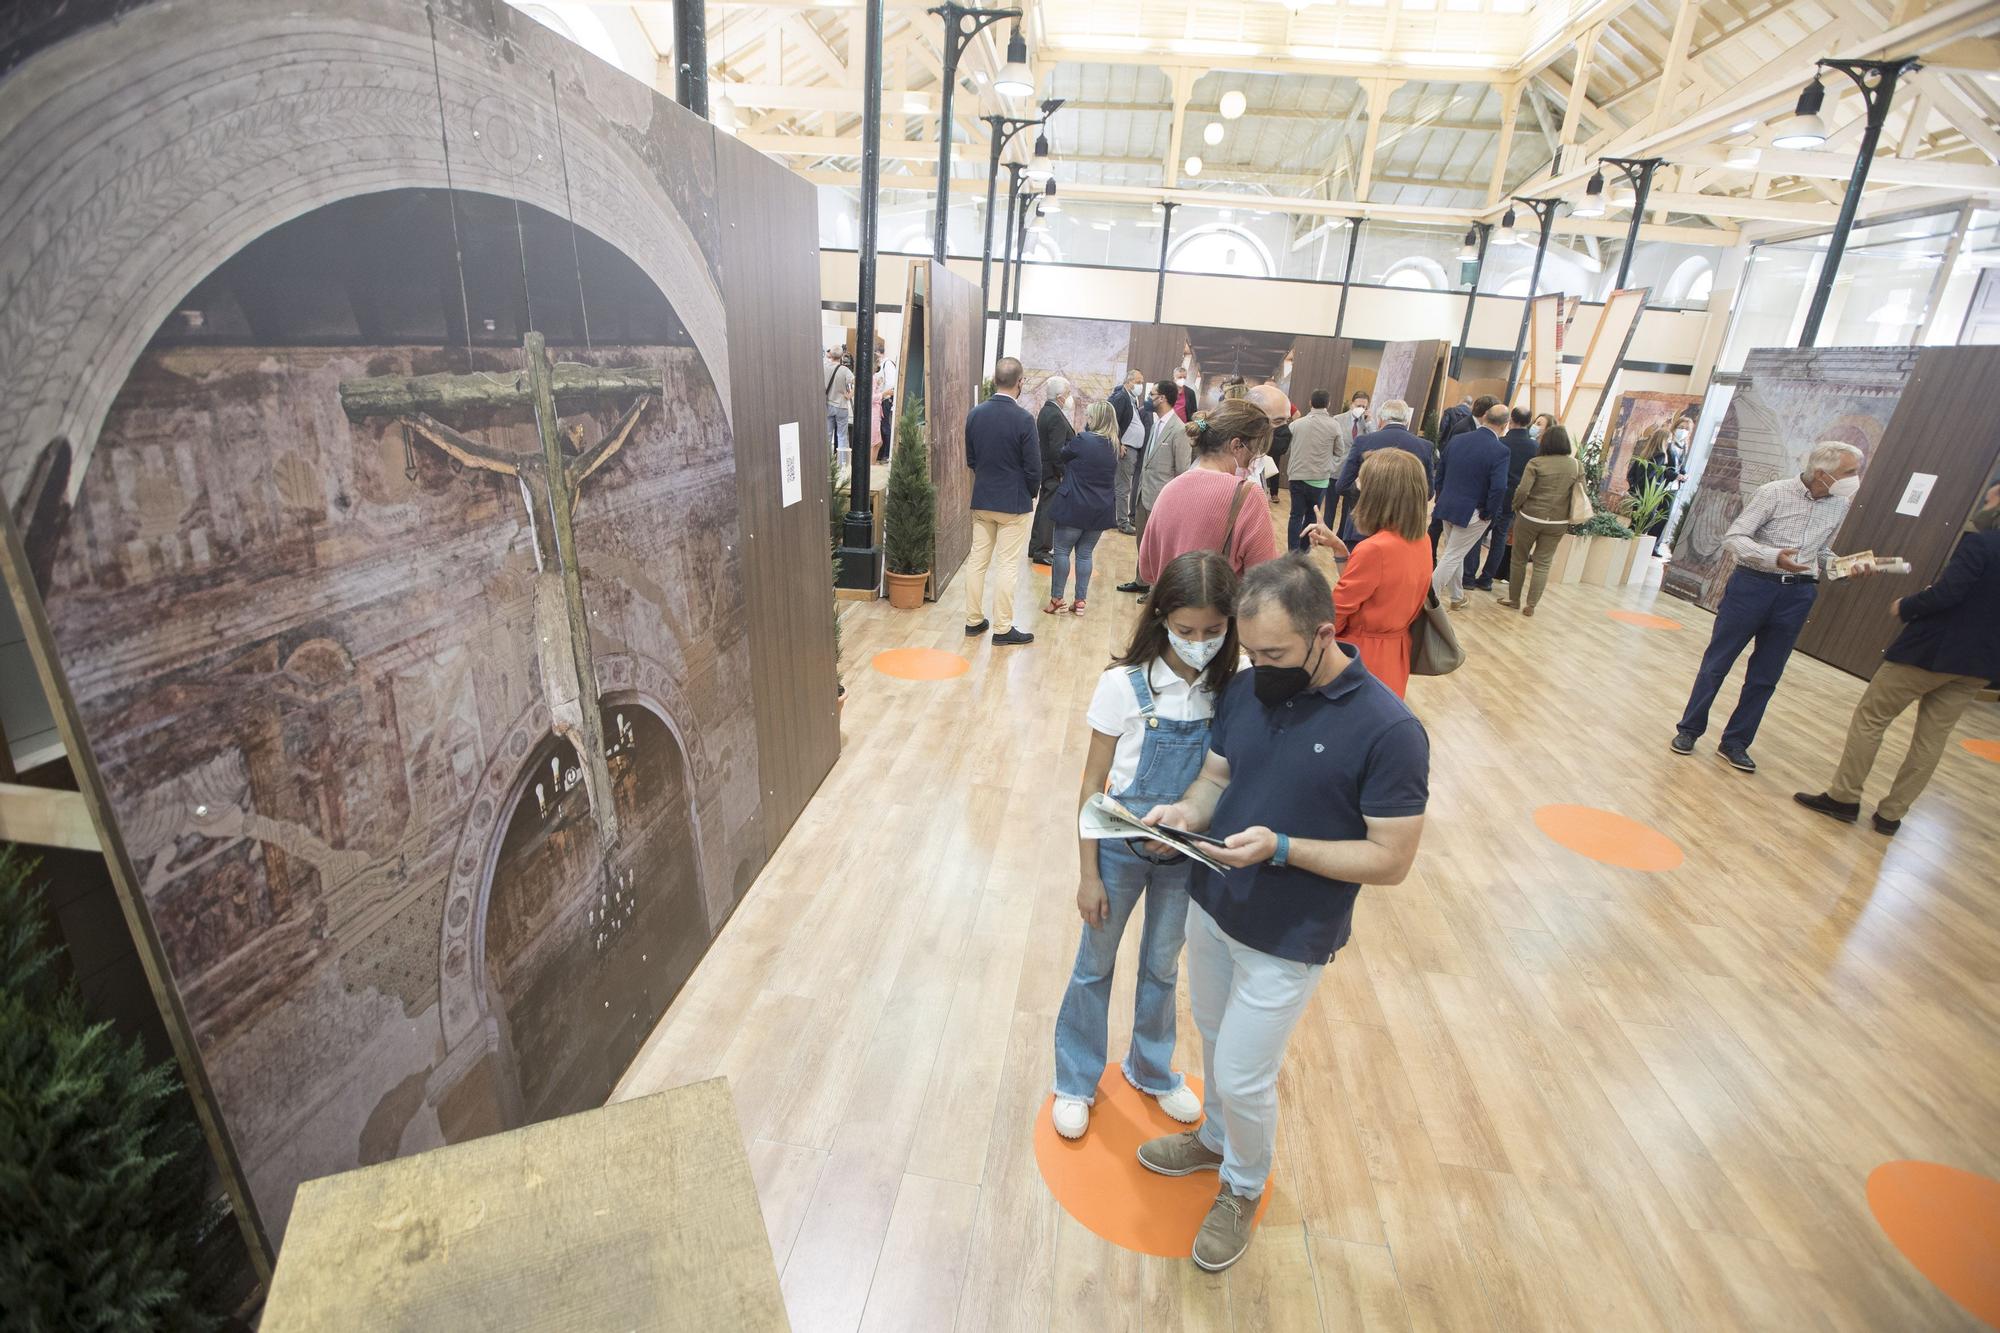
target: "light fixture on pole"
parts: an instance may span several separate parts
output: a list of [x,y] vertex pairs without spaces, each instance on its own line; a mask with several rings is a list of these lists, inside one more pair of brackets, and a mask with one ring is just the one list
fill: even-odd
[[[1017,20],[1010,51],[1011,62],[1015,45],[1021,48],[1022,69],[1025,73],[1025,46],[1018,25],[1022,10],[965,7],[951,0],[943,4],[926,11],[943,19],[944,33],[939,98],[938,164],[934,210],[933,260],[941,264],[946,261],[952,149],[954,136],[952,107],[959,58],[980,31],[1009,18]],[[1020,91],[1022,95],[1033,91],[1031,79]],[[1015,68],[1010,63],[1003,75]]]
[[1224,120],[1234,120],[1242,116],[1247,109],[1247,99],[1241,91],[1231,89],[1223,94],[1219,103],[1219,111]]
[[1045,182],[1042,202],[1040,206],[1042,213],[1053,214],[1061,211],[1061,204],[1057,196],[1057,182],[1052,178]]
[[[1522,353],[1525,345],[1536,290],[1551,236],[1554,216],[1562,201],[1556,198],[1517,197],[1515,202],[1528,208],[1537,216],[1540,225],[1538,242],[1532,266],[1516,344],[1510,366],[1504,401],[1512,402],[1517,384]],[[1503,223],[1503,227],[1513,220],[1514,212],[1511,207]]]
[[1184,163],[1184,173],[1192,177],[1197,177],[1201,174],[1203,167],[1202,159],[1198,156],[1189,156]]
[[1663,159],[1653,158],[1638,159],[1602,158],[1601,164],[1618,170],[1632,189],[1631,216],[1613,290],[1622,289],[1629,274],[1654,174],[1664,163]]
[[1820,146],[1827,138],[1826,128],[1819,114],[1824,102],[1825,89],[1817,75],[1801,92],[1793,115],[1780,122],[1773,133],[1771,141],[1773,146],[1784,149],[1808,149]]
[[1053,166],[1049,140],[1045,132],[1038,133],[1027,168],[1028,179],[1039,183],[1053,178]]
[[1519,238],[1516,230],[1517,212],[1511,205],[1504,214],[1498,231],[1492,237],[1493,243],[1504,246],[1515,244]]
[[1605,182],[1601,169],[1593,174],[1586,186],[1585,198],[1572,208],[1572,216],[1583,218],[1596,218],[1604,216],[1606,211],[1605,196]]
[[1475,223],[1465,235],[1459,258],[1461,264],[1477,262],[1479,256],[1480,224]]
[[[1028,64],[1028,54],[1024,37],[1017,21],[1009,40],[1006,62],[993,85],[995,91],[1004,97],[1023,97],[1033,95],[1034,79]],[[1015,10],[1010,14],[1018,20],[1021,11]]]
[[1224,136],[1224,128],[1220,121],[1212,121],[1206,125],[1203,131],[1203,142],[1211,146],[1220,144]]
[[[1843,72],[1858,86],[1866,106],[1866,125],[1857,149],[1855,164],[1827,246],[1797,345],[1804,349],[1814,346],[1882,132],[1899,77],[1922,67],[1913,56],[1880,60],[1820,60],[1819,67]],[[1800,107],[1805,108],[1807,94],[1801,94]],[[1813,111],[1817,110],[1819,96],[1815,93]],[[1808,92],[1818,87],[1817,79]]]
[[1454,380],[1461,376],[1463,351],[1469,337],[1478,291],[1478,283],[1488,242],[1494,229],[1491,223],[1475,222],[1468,231],[1461,254],[1460,279],[1467,286],[1466,301],[1460,336],[1452,351],[1449,373]]
[[[990,273],[993,254],[993,228],[1001,156],[1007,146],[1018,135],[1030,129],[1042,129],[1065,99],[1050,98],[1040,104],[1041,116],[1033,119],[991,115],[982,118],[991,128],[988,191],[982,242],[981,293],[980,310],[985,312],[990,291]],[[1013,232],[1013,214],[1018,185],[1025,168],[1020,163],[1009,163],[1010,183],[1007,221],[1002,232],[1003,251],[1002,268],[1003,283],[1001,305],[1003,316],[1008,307],[1007,282],[1009,260],[1004,256],[1011,251]]]

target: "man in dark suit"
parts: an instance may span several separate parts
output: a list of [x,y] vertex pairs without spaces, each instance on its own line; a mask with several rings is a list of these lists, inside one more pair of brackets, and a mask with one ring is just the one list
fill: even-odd
[[966,422],[967,465],[976,473],[971,498],[972,542],[964,569],[967,596],[966,635],[978,635],[990,626],[984,610],[986,577],[991,564],[996,578],[993,618],[999,622],[992,639],[996,645],[1031,644],[1034,636],[1013,626],[1013,606],[1022,556],[1028,537],[1034,500],[1042,481],[1036,422],[1018,402],[1023,373],[1020,361],[1006,356],[994,367],[994,395],[973,409]]
[[1432,587],[1440,601],[1448,600],[1452,610],[1464,606],[1465,559],[1505,505],[1510,452],[1499,436],[1507,428],[1511,411],[1503,404],[1495,403],[1488,411],[1480,428],[1455,436],[1450,453],[1439,461],[1434,514],[1443,524]]
[[1036,421],[1040,451],[1040,496],[1029,545],[1029,557],[1032,563],[1048,564],[1053,556],[1053,514],[1048,502],[1062,479],[1061,452],[1076,433],[1064,409],[1071,387],[1063,377],[1053,375],[1045,384],[1045,398]]
[[1115,516],[1120,531],[1130,535],[1135,533],[1135,483],[1151,421],[1150,396],[1146,393],[1144,375],[1138,370],[1129,370],[1125,380],[1111,395],[1109,400],[1115,413],[1118,433],[1118,462],[1115,480]]
[[1441,416],[1439,426],[1439,441],[1448,439],[1461,430],[1469,428],[1475,423],[1473,399],[1469,395],[1462,398],[1459,403],[1445,409]]
[[1434,474],[1434,456],[1430,442],[1409,429],[1410,407],[1401,399],[1390,399],[1380,406],[1379,415],[1383,423],[1379,429],[1359,436],[1348,453],[1333,487],[1333,498],[1344,502],[1340,538],[1350,546],[1361,538],[1353,524],[1352,517],[1358,498],[1357,482],[1361,463],[1367,454],[1382,448],[1400,448],[1417,456],[1424,465],[1427,482]]
[[[1448,426],[1441,423],[1438,437],[1437,462],[1441,469],[1448,447],[1454,439],[1479,427],[1490,410],[1500,400],[1490,395],[1482,395],[1473,400],[1469,414],[1457,418]],[[1437,555],[1442,531],[1442,521],[1434,513],[1429,528],[1434,561]],[[1432,477],[1433,497],[1436,493],[1437,473],[1434,469]]]
[[1830,788],[1820,794],[1795,793],[1797,803],[1849,823],[1858,819],[1862,789],[1888,726],[1913,703],[1919,708],[1909,746],[1895,779],[1871,817],[1876,832],[1892,836],[1934,772],[1952,728],[1981,689],[2000,680],[2000,477],[1996,477],[1983,497],[1982,507],[1938,580],[1920,592],[1891,603],[1891,612],[1906,622],[1853,714],[1840,763]]
[[1491,591],[1495,577],[1506,572],[1509,559],[1508,537],[1513,517],[1511,499],[1529,461],[1537,452],[1538,444],[1528,431],[1533,416],[1524,406],[1511,409],[1508,432],[1501,438],[1510,454],[1508,474],[1501,510],[1495,517],[1487,535],[1488,546],[1483,566],[1479,562],[1479,546],[1468,553],[1464,575],[1467,582],[1483,591]]

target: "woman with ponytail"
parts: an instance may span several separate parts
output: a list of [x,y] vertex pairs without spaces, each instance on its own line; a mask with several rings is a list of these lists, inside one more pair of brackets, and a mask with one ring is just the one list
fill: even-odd
[[1273,426],[1264,408],[1251,399],[1226,400],[1186,424],[1194,461],[1191,468],[1165,485],[1151,511],[1139,549],[1139,581],[1150,585],[1170,561],[1190,551],[1218,550],[1237,574],[1278,555],[1269,509],[1262,501],[1261,488],[1242,474],[1269,449]]

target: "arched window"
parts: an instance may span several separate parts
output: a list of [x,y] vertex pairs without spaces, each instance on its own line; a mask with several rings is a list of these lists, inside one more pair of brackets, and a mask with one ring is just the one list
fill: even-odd
[[1382,280],[1383,285],[1423,290],[1444,290],[1449,283],[1442,266],[1433,260],[1422,256],[1411,256],[1398,261],[1386,272]]
[[1167,266],[1174,271],[1204,273],[1261,278],[1272,276],[1274,266],[1270,252],[1255,236],[1237,226],[1213,225],[1192,230],[1172,246]]
[[1669,307],[1705,304],[1711,294],[1714,275],[1713,265],[1706,257],[1694,256],[1683,260],[1674,270],[1663,287],[1662,303]]
[[1499,284],[1496,294],[1506,296],[1526,296],[1531,273],[1529,269],[1522,269],[1511,275]]

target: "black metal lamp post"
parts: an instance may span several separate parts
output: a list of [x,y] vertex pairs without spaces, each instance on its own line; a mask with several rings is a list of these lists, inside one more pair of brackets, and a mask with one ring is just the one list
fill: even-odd
[[676,59],[676,101],[704,120],[709,117],[708,82],[708,65],[706,54],[705,0],[674,0],[674,35]]
[[1624,289],[1636,248],[1641,224],[1654,174],[1665,162],[1659,158],[1626,159],[1620,158],[1603,158],[1600,165],[1613,167],[1619,170],[1633,190],[1631,216],[1625,244],[1613,290]]
[[1361,217],[1350,218],[1350,228],[1340,296],[1336,316],[1334,336],[1341,337],[1344,324],[1344,316],[1361,234],[1365,219]]
[[1156,291],[1156,301],[1153,323],[1160,323],[1163,311],[1164,287],[1170,243],[1173,212],[1178,205],[1172,201],[1162,201],[1163,214],[1161,243]]
[[[942,265],[947,258],[947,234],[953,131],[952,107],[959,57],[980,31],[997,23],[1023,16],[1020,9],[993,9],[966,7],[949,0],[944,4],[925,11],[943,18],[945,28],[940,85],[939,152],[935,214],[933,259]],[[988,222],[990,231],[990,192]]]
[[1031,221],[1040,215],[1040,205],[1044,195],[1044,186],[1030,179],[1018,196],[1018,213],[1014,243],[1014,275],[1012,299],[1013,309],[1011,313],[1003,308],[999,333],[999,355],[1004,356],[1008,321],[1020,319],[1025,287],[1025,258],[1026,240]]
[[1848,238],[1852,228],[1871,165],[1899,77],[1922,67],[1914,57],[1904,57],[1886,60],[1821,60],[1816,62],[1822,69],[1834,69],[1849,76],[1861,90],[1867,110],[1866,126],[1857,150],[1856,162],[1831,235],[1797,346],[1804,348],[1814,346]]
[[[1540,225],[1540,233],[1533,263],[1516,344],[1510,366],[1505,397],[1507,402],[1512,403],[1517,385],[1521,358],[1527,336],[1536,289],[1551,236],[1555,213],[1562,200],[1555,198],[1531,198],[1516,196],[1515,202],[1528,208],[1536,214]],[[1515,211],[1511,206],[1502,220],[1502,231],[1511,231],[1514,223]]]
[[[1065,99],[1053,98],[1041,102],[1042,115],[1035,119],[989,115],[981,118],[992,127],[989,167],[989,186],[984,219],[980,310],[984,319],[989,295],[994,212],[1002,152],[1015,136],[1028,129],[1043,127]],[[1003,234],[1003,244],[1011,244],[1012,192],[1018,185],[1021,168],[1016,164],[1008,164],[1011,173],[1009,226]],[[1003,251],[1003,287],[1002,310],[1006,308],[1005,287],[1007,261]]]
[[1478,285],[1492,231],[1492,223],[1474,222],[1465,239],[1465,247],[1476,248],[1476,256],[1473,261],[1474,272],[1468,291],[1460,338],[1453,349],[1449,369],[1450,378],[1457,379],[1461,377],[1464,350],[1469,338]]
[[1006,326],[1010,307],[1016,212],[1022,196],[1020,184],[1026,168],[1017,163],[1010,163],[1006,165],[1010,176],[1005,223],[1002,234],[1003,248],[1001,261],[1002,283],[998,312],[999,321],[997,358],[1005,355]]
[[[878,233],[883,35],[885,0],[865,0],[863,108],[857,306],[857,342],[854,372],[857,389],[869,394],[874,370],[875,300]],[[869,430],[852,447],[848,513],[843,521],[839,584],[850,589],[874,589],[878,584],[879,552],[874,545],[871,509],[870,471],[875,449],[873,437],[881,423],[871,420]]]

